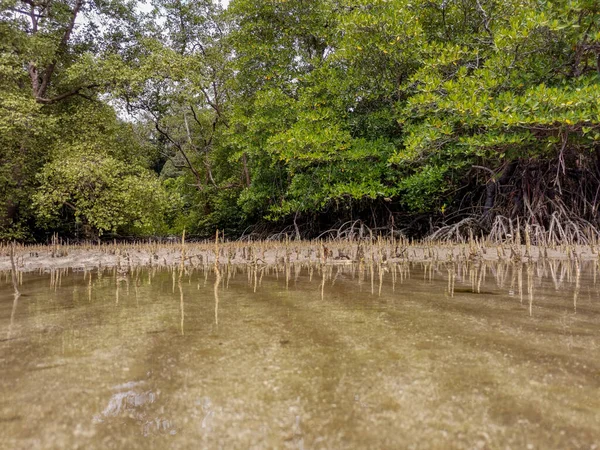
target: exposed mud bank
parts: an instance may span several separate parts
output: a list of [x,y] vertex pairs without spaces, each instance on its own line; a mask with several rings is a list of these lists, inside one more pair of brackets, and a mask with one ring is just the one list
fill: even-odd
[[[248,243],[244,242],[189,244],[115,244],[97,246],[85,245],[63,246],[16,246],[14,250],[15,265],[18,271],[31,271],[67,268],[89,270],[99,267],[122,267],[125,271],[127,267],[184,265],[198,266],[208,264],[275,264],[298,263],[335,265],[339,264],[366,263],[385,264],[405,262],[473,260],[471,261],[491,261],[508,260],[525,262],[543,259],[566,259],[591,260],[600,258],[599,249],[594,246],[559,246],[549,247],[518,245],[506,243],[496,245],[487,243],[446,244],[410,243],[401,241],[381,240],[372,242],[358,242],[338,241],[330,242],[308,241],[273,242],[265,241]],[[10,247],[6,246],[0,250],[0,271],[11,271]]]

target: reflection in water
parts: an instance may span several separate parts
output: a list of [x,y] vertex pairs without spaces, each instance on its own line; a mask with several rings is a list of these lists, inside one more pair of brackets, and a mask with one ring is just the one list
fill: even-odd
[[[91,303],[92,299],[92,292],[93,288],[92,279],[92,275],[91,271],[86,271],[85,273],[88,277],[89,278],[88,287],[88,303]],[[85,280],[85,275],[84,277],[84,282]]]
[[185,335],[184,328],[184,320],[185,316],[184,309],[184,298],[182,285],[181,280],[181,276],[178,283],[179,288],[180,298],[180,306],[181,322],[180,320],[181,335]]
[[326,280],[326,271],[325,267],[321,267],[322,274],[321,291],[321,300],[325,299],[324,298],[324,291]]
[[219,298],[219,287],[221,280],[221,272],[217,263],[214,266],[215,275],[215,279],[213,288],[214,294],[214,315],[215,325],[218,325]]
[[10,252],[11,270],[11,278],[15,300],[15,302],[20,294],[18,287],[20,280],[20,276],[17,270],[15,260],[15,242],[11,246]]
[[529,315],[532,316],[533,314],[533,288],[534,290],[533,283],[533,265],[529,262],[526,267],[527,267],[527,287],[528,291],[529,307]]
[[577,260],[576,263],[576,277],[574,293],[573,298],[573,305],[574,311],[576,314],[577,310],[577,299],[579,294],[580,286],[581,269],[579,260]]
[[[0,327],[8,338],[0,340],[0,419],[7,448],[29,448],[42,441],[61,448],[465,448],[590,448],[600,445],[597,425],[600,421],[600,363],[596,360],[600,345],[600,293],[596,285],[598,261],[491,262],[451,260],[415,264],[371,261],[302,264],[290,262],[291,246],[278,266],[262,264],[259,253],[249,255],[250,264],[242,266],[203,263],[192,266],[110,269],[75,273],[63,270],[24,275],[21,299],[13,296],[11,276],[0,277]],[[128,294],[130,281],[136,291]]]
[[20,297],[20,293],[18,291],[13,294],[13,300],[10,318],[9,326],[8,327],[6,340],[10,340],[12,335],[12,331],[14,324],[15,314],[17,309],[18,303]]

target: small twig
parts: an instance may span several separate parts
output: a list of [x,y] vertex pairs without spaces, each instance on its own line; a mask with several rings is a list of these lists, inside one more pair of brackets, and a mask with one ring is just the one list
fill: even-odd
[[483,17],[483,24],[486,31],[489,35],[493,42],[494,37],[489,27],[489,24],[491,20],[483,7],[480,2],[480,0],[476,0],[476,2],[477,6]]

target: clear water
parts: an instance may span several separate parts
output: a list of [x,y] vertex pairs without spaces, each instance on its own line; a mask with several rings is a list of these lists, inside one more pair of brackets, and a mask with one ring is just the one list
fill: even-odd
[[434,264],[402,265],[382,269],[358,266],[320,267],[221,267],[217,275],[213,269],[147,269],[124,273],[114,270],[23,275],[20,297],[15,301],[8,275],[0,279],[0,447],[10,449],[59,448],[210,448],[277,448],[552,449],[600,449],[600,293],[596,263],[547,262],[534,265],[492,264]]

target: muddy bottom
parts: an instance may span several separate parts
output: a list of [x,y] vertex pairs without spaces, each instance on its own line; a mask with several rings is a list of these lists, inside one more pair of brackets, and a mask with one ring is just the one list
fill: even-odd
[[0,449],[58,448],[181,449],[284,448],[313,449],[375,448],[444,449],[600,449],[600,289],[596,284],[597,262],[546,261],[534,264],[494,263],[442,263],[328,266],[321,269],[319,265],[235,266],[188,268],[137,269],[127,273],[113,269],[88,272],[58,271],[22,274],[21,297],[14,299],[9,275],[0,276]]

